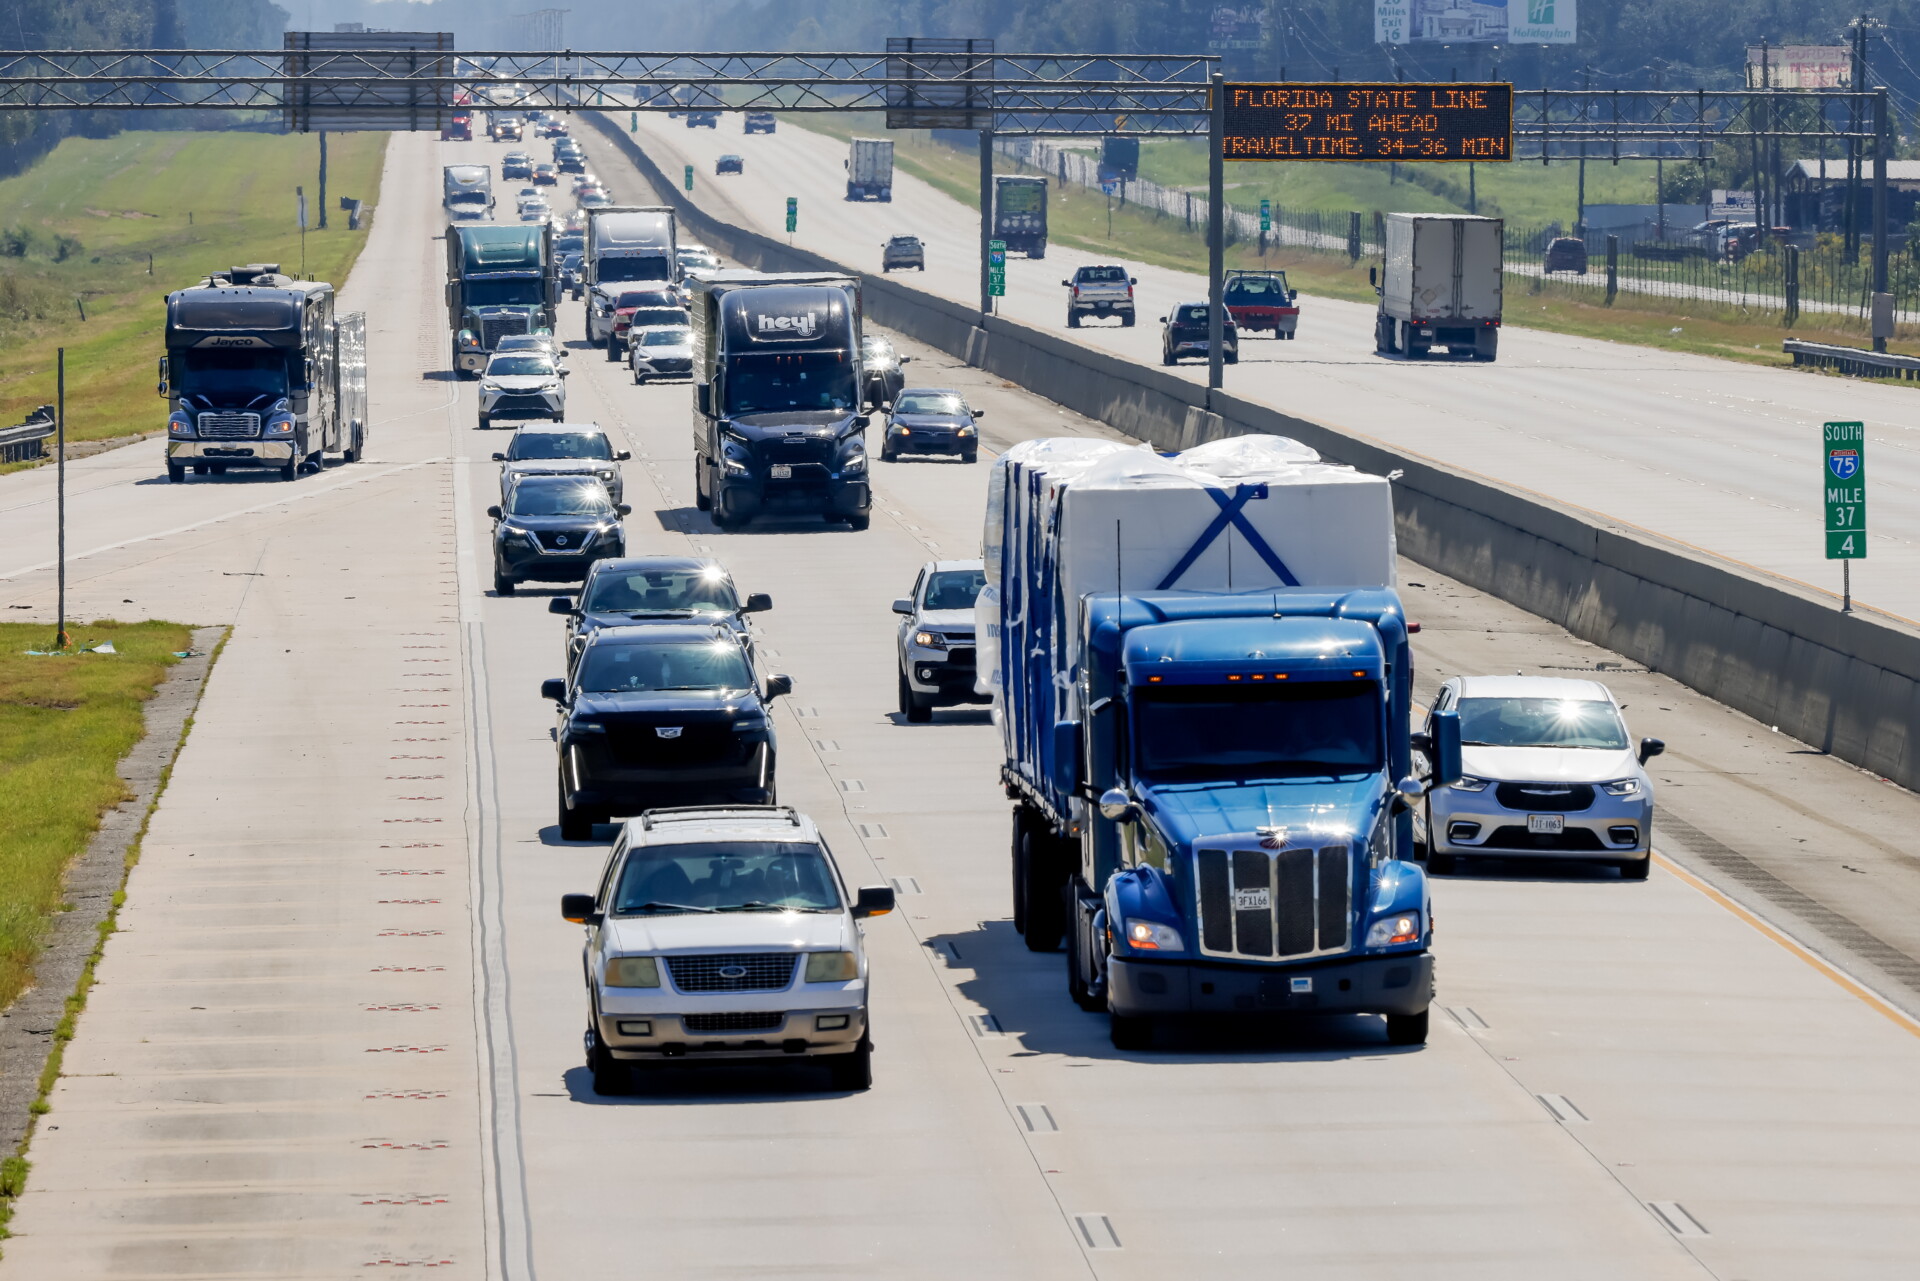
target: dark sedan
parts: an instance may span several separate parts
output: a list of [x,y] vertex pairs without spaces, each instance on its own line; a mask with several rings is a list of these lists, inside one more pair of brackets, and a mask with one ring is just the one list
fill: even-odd
[[717,158],[715,166],[715,175],[742,174],[744,170],[744,162],[741,156],[734,154],[723,154]]
[[[1180,304],[1161,320],[1163,327],[1163,365],[1173,365],[1185,357],[1208,358],[1210,335],[1208,303]],[[1237,363],[1238,349],[1238,332],[1229,309],[1223,324],[1222,357],[1225,364]]]
[[611,502],[606,487],[596,478],[526,476],[513,482],[502,505],[487,508],[494,521],[495,589],[501,595],[511,595],[520,581],[583,581],[595,560],[625,555],[624,530],[620,521],[631,509]]
[[953,390],[916,388],[901,391],[893,402],[882,443],[881,460],[890,462],[907,453],[955,455],[968,464],[977,460],[978,432],[975,423],[985,411],[969,408],[961,394]]

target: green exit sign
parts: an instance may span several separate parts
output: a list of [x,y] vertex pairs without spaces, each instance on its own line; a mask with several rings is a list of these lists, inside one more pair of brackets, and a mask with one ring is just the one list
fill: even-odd
[[1823,425],[1822,470],[1822,488],[1824,497],[1826,552],[1827,559],[1861,559],[1866,557],[1866,516],[1864,450],[1864,424],[1859,422],[1830,422]]
[[683,180],[685,191],[692,192],[694,181],[694,167],[690,164],[684,166]]
[[1271,230],[1271,209],[1270,200],[1263,198],[1260,202],[1259,210],[1260,222],[1260,231],[1266,232]]
[[797,216],[798,202],[796,197],[787,197],[786,202],[786,231],[791,234],[797,230]]

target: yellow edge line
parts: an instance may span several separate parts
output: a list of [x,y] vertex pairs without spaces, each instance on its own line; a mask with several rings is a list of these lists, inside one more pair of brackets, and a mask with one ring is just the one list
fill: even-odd
[[1653,856],[1660,866],[1825,976],[1846,991],[1911,1035],[1920,1037],[1920,1023],[1870,990],[1832,964],[1695,875],[1656,851]]

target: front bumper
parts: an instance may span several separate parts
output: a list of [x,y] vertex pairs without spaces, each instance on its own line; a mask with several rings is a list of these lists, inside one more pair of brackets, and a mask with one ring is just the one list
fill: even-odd
[[[698,1021],[699,1015],[681,1011],[657,1012],[646,1005],[663,999],[658,995],[617,999],[617,1004],[635,1006],[631,1012],[596,1012],[596,1035],[615,1059],[633,1061],[680,1059],[739,1059],[841,1054],[854,1052],[867,1033],[868,1019],[866,1005],[826,1006],[780,1011],[777,1025],[771,1020],[775,1011],[767,1011],[766,1025],[744,1030],[711,1031],[687,1026],[689,1016]],[[749,1007],[756,994],[742,993],[730,997],[727,1004],[741,1009],[735,1019],[752,1019]],[[843,1027],[821,1029],[819,1021],[846,1021]]]
[[296,457],[297,443],[289,437],[276,440],[185,440],[169,439],[167,443],[167,457],[169,461],[220,463],[229,466],[279,467]]
[[715,496],[718,501],[723,494],[730,514],[741,518],[792,513],[818,513],[829,516],[851,516],[869,511],[871,503],[869,487],[864,476],[857,480],[799,480],[775,481],[735,475],[724,477]]
[[[990,702],[990,696],[975,693],[976,666],[972,641],[968,641],[966,646],[938,652],[918,646],[910,646],[905,655],[905,669],[910,684],[916,693],[948,703]],[[957,661],[953,656],[957,652],[965,656]]]
[[564,415],[564,396],[550,393],[521,394],[502,392],[498,393],[482,393],[479,400],[479,412],[490,417],[511,418],[550,418],[559,421]]
[[[1109,958],[1107,968],[1110,1006],[1121,1015],[1292,1013],[1412,1015],[1426,1009],[1433,998],[1433,954],[1424,952],[1386,956],[1345,958],[1299,965],[1247,966],[1214,962],[1170,963]],[[1308,987],[1296,990],[1302,980]]]
[[583,582],[595,560],[624,556],[624,541],[620,539],[597,539],[577,552],[545,552],[517,542],[496,541],[495,555],[498,568],[506,574],[517,579],[548,582]]
[[978,447],[978,436],[974,432],[961,437],[954,429],[926,428],[902,429],[897,427],[888,429],[886,436],[887,447],[897,453],[960,454],[976,452]]
[[[1572,812],[1512,808],[1498,801],[1495,784],[1482,792],[1463,792],[1450,787],[1431,792],[1427,835],[1430,852],[1463,857],[1538,857],[1577,860],[1638,860],[1649,855],[1653,803],[1646,794],[1615,798],[1597,789],[1591,806]],[[1529,832],[1529,815],[1549,814],[1562,820],[1562,831],[1556,835]]]
[[579,743],[565,743],[561,780],[570,810],[629,817],[659,807],[711,804],[770,805],[774,797],[773,744],[765,739],[743,742],[740,746],[758,749],[745,753],[745,759],[701,766],[657,768],[622,765],[591,737]]
[[634,362],[633,367],[636,375],[645,378],[690,378],[692,374],[692,363],[690,358],[677,358],[670,360],[664,360],[657,363],[643,360]]

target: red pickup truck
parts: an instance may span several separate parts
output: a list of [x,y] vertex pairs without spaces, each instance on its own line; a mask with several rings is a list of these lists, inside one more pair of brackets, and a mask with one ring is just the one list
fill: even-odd
[[1295,337],[1298,318],[1297,292],[1289,290],[1284,271],[1244,270],[1229,270],[1224,277],[1224,303],[1229,314],[1241,332],[1270,332],[1277,338],[1290,340]]

